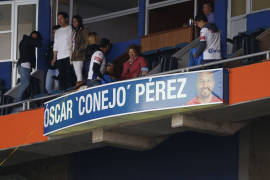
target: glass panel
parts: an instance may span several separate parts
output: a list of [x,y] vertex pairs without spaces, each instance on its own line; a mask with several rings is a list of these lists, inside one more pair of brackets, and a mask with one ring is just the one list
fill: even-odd
[[252,3],[252,11],[260,10],[270,8],[270,0],[253,0]]
[[17,34],[17,60],[19,56],[18,50],[19,44],[22,39],[24,34],[29,35],[32,31],[36,29],[36,5],[20,5],[22,6],[18,6],[18,17]]
[[246,14],[246,0],[231,0],[231,16],[233,17],[241,15]]
[[55,0],[53,0],[52,2],[51,13],[52,11],[51,16],[51,26],[55,25],[56,23],[57,25],[56,18],[56,13],[57,13],[56,9],[57,5],[56,7],[57,3]]
[[4,34],[0,34],[0,60],[7,60],[11,59],[11,33],[2,33]]
[[[59,0],[58,8],[58,12],[65,12],[69,14],[69,12],[70,0]],[[74,5],[75,3],[76,0],[74,1]]]
[[0,31],[4,31],[11,30],[11,5],[9,4],[5,5],[0,5]]
[[182,3],[168,6],[167,6],[156,9],[150,10],[149,13],[149,34],[162,31],[170,30],[181,27],[185,24],[188,24],[190,18],[193,18],[194,15],[193,12],[194,7],[192,1]]
[[99,0],[91,1],[81,0],[77,0],[75,1],[74,2],[74,14],[80,14],[83,18],[87,18],[97,16],[106,14],[119,11],[128,9],[138,7],[138,0]]
[[102,21],[84,25],[89,31],[90,32],[97,32],[99,39],[103,38],[107,38],[111,40],[114,43],[121,42],[134,39],[137,38],[138,13],[134,14],[133,14],[103,21]]

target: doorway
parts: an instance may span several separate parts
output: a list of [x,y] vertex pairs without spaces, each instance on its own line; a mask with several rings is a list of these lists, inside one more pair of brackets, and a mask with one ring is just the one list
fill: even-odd
[[[233,39],[232,38],[237,35],[238,35],[239,32],[244,32],[248,29],[246,29],[247,21],[246,17],[248,12],[246,11],[250,8],[249,7],[248,1],[244,0],[237,0],[239,1],[232,0],[228,0],[228,20],[227,31],[228,33],[227,38]],[[231,54],[232,52],[232,44],[228,43],[227,46],[227,54]]]
[[33,30],[37,30],[38,20],[38,0],[30,0],[32,1],[26,0],[28,1],[4,1],[0,2],[0,11],[2,15],[0,18],[0,42],[1,40],[0,49],[0,62],[12,62],[12,68],[11,72],[12,80],[11,84],[13,88],[16,84],[18,77],[19,77],[17,69],[17,62],[19,58],[19,53],[18,49],[20,41],[21,41],[24,34],[29,35]]

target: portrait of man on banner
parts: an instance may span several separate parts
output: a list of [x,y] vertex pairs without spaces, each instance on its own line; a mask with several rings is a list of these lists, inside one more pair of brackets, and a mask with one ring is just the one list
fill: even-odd
[[207,72],[201,72],[198,74],[197,81],[197,96],[193,98],[185,104],[187,105],[202,104],[214,103],[223,101],[222,100],[222,99],[217,96],[218,95],[214,93],[215,81],[213,72],[209,71],[205,71]]

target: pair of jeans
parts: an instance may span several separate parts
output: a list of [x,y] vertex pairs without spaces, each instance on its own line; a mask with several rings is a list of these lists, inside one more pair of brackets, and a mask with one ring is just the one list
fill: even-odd
[[50,94],[55,90],[58,90],[59,88],[59,80],[54,78],[56,78],[57,77],[58,79],[59,73],[58,69],[48,69],[46,77],[46,89],[49,95]]
[[70,63],[70,59],[68,56],[67,58],[61,59],[60,59],[56,61],[59,72],[59,81],[60,89],[62,90],[66,90],[71,87],[74,86],[76,79],[74,71],[72,65]]
[[93,87],[101,84],[101,82],[97,80],[95,80],[87,79],[86,85],[89,87]]
[[17,101],[22,101],[23,99],[23,95],[25,91],[30,84],[30,79],[31,77],[30,72],[31,74],[31,69],[22,67],[20,64],[18,67],[18,69],[20,76],[20,83],[19,90],[16,101],[19,102]]

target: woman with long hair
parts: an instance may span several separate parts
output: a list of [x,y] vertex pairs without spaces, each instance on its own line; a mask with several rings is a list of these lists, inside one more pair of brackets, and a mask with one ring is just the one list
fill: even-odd
[[148,72],[148,67],[146,61],[140,54],[140,46],[138,46],[134,44],[133,44],[128,47],[127,52],[129,56],[129,58],[123,65],[123,71],[121,75],[121,79],[123,80],[130,79],[138,77],[145,76]]
[[88,44],[88,31],[83,26],[82,17],[78,15],[74,15],[72,19],[72,26],[73,30],[72,35],[72,52],[71,61],[73,65],[77,80],[76,85],[74,89],[76,89],[78,88],[86,82],[83,79],[83,65],[84,65],[86,49]]

